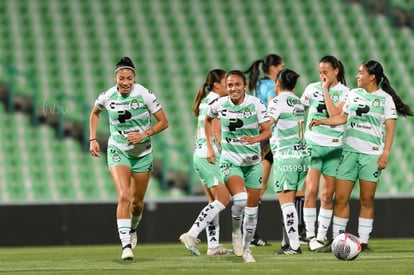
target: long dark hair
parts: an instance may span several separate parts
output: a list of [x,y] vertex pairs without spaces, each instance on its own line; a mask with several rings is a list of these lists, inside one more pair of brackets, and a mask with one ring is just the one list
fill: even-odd
[[260,76],[259,66],[261,62],[262,64],[262,70],[266,75],[269,71],[270,66],[277,66],[281,64],[283,60],[281,59],[283,58],[276,54],[269,54],[262,60],[258,60],[254,61],[250,67],[243,73],[245,73],[249,75],[249,87],[248,85],[249,90],[254,91],[259,80]]
[[382,65],[378,61],[370,60],[362,63],[367,69],[368,73],[375,76],[377,85],[383,90],[391,96],[395,104],[398,115],[403,116],[412,116],[414,115],[412,111],[408,105],[404,103],[394,90],[385,74],[384,74]]
[[212,91],[215,82],[220,82],[222,78],[226,76],[226,71],[225,71],[221,69],[214,69],[209,72],[206,78],[206,80],[204,84],[198,89],[193,105],[192,109],[193,113],[196,117],[199,115],[199,107],[202,100],[203,99],[207,96],[208,92]]
[[329,63],[334,69],[338,69],[338,71],[337,80],[341,83],[346,86],[345,71],[343,64],[340,60],[335,57],[331,55],[326,55],[320,59],[319,63]]

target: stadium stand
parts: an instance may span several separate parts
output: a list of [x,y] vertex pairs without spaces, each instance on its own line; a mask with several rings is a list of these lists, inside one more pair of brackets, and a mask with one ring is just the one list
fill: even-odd
[[[228,70],[236,68],[244,70],[253,61],[273,52],[283,55],[287,67],[294,69],[301,74],[297,89],[300,94],[307,83],[318,80],[317,65],[320,56],[333,53],[344,62],[350,87],[355,85],[354,77],[358,64],[367,59],[377,59],[382,63],[397,91],[410,105],[414,104],[410,90],[414,83],[414,67],[412,49],[414,45],[413,30],[406,27],[394,29],[385,15],[375,16],[366,14],[363,6],[350,1],[326,1],[310,0],[274,1],[270,0],[256,1],[217,0],[195,1],[131,0],[115,1],[111,0],[67,1],[39,0],[2,0],[0,5],[0,83],[15,94],[35,99],[34,106],[28,107],[29,111],[37,110],[37,119],[30,112],[9,112],[6,98],[2,99],[1,109],[0,196],[2,203],[25,202],[115,200],[116,193],[106,168],[105,159],[95,160],[82,151],[83,146],[74,139],[65,137],[66,132],[57,140],[55,131],[57,115],[65,121],[74,121],[84,125],[90,108],[99,93],[113,85],[113,67],[120,57],[127,55],[135,61],[137,68],[137,80],[157,94],[170,120],[170,128],[155,138],[155,156],[165,174],[153,179],[150,193],[160,197],[183,197],[183,190],[190,194],[199,193],[198,180],[192,171],[191,157],[195,122],[190,110],[195,93],[208,70],[218,67]],[[414,144],[413,121],[400,119],[397,124],[395,145],[388,168],[379,187],[378,196],[414,195],[413,170],[413,159],[408,153]],[[107,135],[107,122],[104,116],[99,129],[103,136]],[[171,195],[169,187],[178,187],[182,190]],[[40,120],[39,127],[32,127],[36,119]],[[24,139],[15,139],[16,132]],[[270,187],[266,194],[273,197]],[[34,89],[38,95],[33,98]]]

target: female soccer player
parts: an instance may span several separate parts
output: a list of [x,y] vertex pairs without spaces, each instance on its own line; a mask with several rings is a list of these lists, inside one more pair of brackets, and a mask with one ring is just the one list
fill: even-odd
[[[333,196],[335,181],[336,170],[342,150],[342,139],[344,128],[343,124],[334,127],[326,126],[318,127],[310,131],[308,126],[305,132],[305,139],[307,144],[311,151],[311,164],[305,183],[306,194],[303,212],[306,229],[306,239],[309,240],[309,250],[319,252],[330,251],[330,247],[329,242],[325,243],[327,232],[331,221],[333,209]],[[343,65],[336,57],[328,55],[321,58],[319,64],[319,72],[320,82],[316,82],[308,85],[305,90],[301,98],[303,104],[309,108],[307,119],[308,123],[313,119],[322,119],[334,116],[340,114],[349,90],[346,86],[345,73]],[[317,220],[318,222],[317,235],[315,235],[315,225],[317,214],[316,206],[317,202],[319,189],[320,189],[320,208]],[[321,188],[318,186],[322,175]]]
[[413,112],[401,99],[394,90],[383,71],[383,66],[377,61],[371,60],[361,64],[356,75],[358,88],[351,90],[341,114],[325,119],[311,121],[310,126],[315,131],[319,125],[335,125],[346,124],[343,153],[342,153],[336,176],[333,227],[333,238],[346,231],[346,227],[349,219],[349,199],[356,181],[358,180],[360,185],[360,207],[358,232],[361,243],[362,251],[370,251],[368,240],[373,228],[374,212],[374,197],[381,171],[386,168],[394,137],[394,128],[397,115],[406,116],[412,116]]
[[[215,163],[216,155],[212,140],[212,121],[216,118],[220,119],[221,125],[221,141],[222,151],[219,164],[223,179],[233,199],[232,211],[232,233],[233,251],[236,256],[243,256],[244,262],[256,262],[249,248],[254,235],[257,221],[258,205],[262,184],[262,169],[260,151],[260,142],[269,138],[271,135],[266,108],[256,97],[246,94],[247,85],[245,75],[240,70],[234,70],[227,73],[226,82],[228,96],[220,98],[209,107],[205,122],[205,131],[208,151],[207,160],[211,163]],[[244,211],[243,226],[243,236],[241,232],[241,222]]]
[[274,189],[277,193],[280,206],[282,211],[283,221],[288,238],[289,244],[283,247],[281,251],[276,251],[275,254],[301,254],[302,252],[300,247],[298,225],[298,213],[294,203],[297,191],[302,190],[304,183],[308,167],[308,152],[304,140],[304,107],[300,100],[293,92],[299,75],[295,72],[289,69],[285,69],[278,73],[276,84],[276,91],[277,95],[269,105],[268,112],[270,119],[271,125],[273,125],[272,135],[270,142],[274,160],[273,166],[274,184]]
[[[116,65],[114,70],[116,85],[99,95],[90,114],[90,154],[95,157],[100,157],[100,146],[96,139],[96,133],[101,111],[105,109],[109,112],[110,134],[107,152],[108,167],[118,193],[118,202],[116,214],[118,230],[122,246],[122,252],[121,259],[126,260],[133,259],[131,240],[131,231],[135,232],[142,215],[144,207],[144,197],[151,174],[153,159],[151,137],[168,127],[168,121],[160,103],[152,92],[139,84],[135,84],[135,66],[129,57],[123,57]],[[151,126],[151,118],[152,114],[158,122]]]
[[[249,75],[249,90],[253,91],[255,96],[258,97],[267,108],[268,104],[275,95],[275,83],[277,75],[284,67],[283,58],[276,54],[269,54],[263,59],[254,61],[250,67],[244,72]],[[273,158],[268,140],[261,142],[262,157],[263,175],[263,180],[261,194],[262,197],[267,188],[267,184],[273,162]],[[252,245],[259,246],[265,246],[268,244],[266,240],[262,239],[259,235],[256,227],[255,235],[252,241]],[[261,68],[264,74],[264,77],[260,78],[260,65],[261,63]],[[259,209],[260,207],[260,201],[259,203]]]
[[[220,97],[227,95],[226,82],[226,72],[220,69],[216,69],[209,72],[205,82],[198,91],[193,106],[193,113],[198,119],[196,138],[196,147],[193,156],[193,165],[196,172],[200,178],[203,185],[203,189],[208,199],[208,205],[204,207],[197,217],[189,231],[181,235],[179,239],[192,254],[199,256],[200,252],[196,246],[198,236],[202,230],[206,229],[208,246],[207,255],[216,255],[227,254],[232,251],[226,249],[219,244],[219,235],[220,231],[219,220],[219,214],[229,204],[229,193],[226,187],[222,182],[221,175],[219,168],[218,163],[212,164],[207,161],[207,147],[204,126],[204,122],[209,106]],[[220,155],[221,145],[220,124],[218,120],[213,120],[213,145],[218,159]]]

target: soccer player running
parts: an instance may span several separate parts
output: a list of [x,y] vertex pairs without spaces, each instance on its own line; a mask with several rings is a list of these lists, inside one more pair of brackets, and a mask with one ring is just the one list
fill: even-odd
[[[254,61],[251,65],[245,72],[249,77],[249,90],[253,91],[254,95],[260,99],[267,109],[269,103],[275,96],[275,82],[278,72],[284,68],[283,58],[276,54],[269,54],[263,59]],[[267,184],[273,162],[273,157],[270,149],[270,145],[268,140],[261,142],[261,149],[263,172],[263,180],[261,194],[261,199],[267,188]],[[258,233],[258,225],[257,225],[254,237],[251,244],[255,246],[264,246],[268,245],[268,242],[260,237]],[[260,78],[260,63],[264,76]],[[261,202],[259,200],[259,213],[260,211],[260,206]]]
[[325,119],[311,121],[309,126],[312,130],[317,129],[319,125],[335,125],[346,124],[344,140],[344,147],[336,175],[334,215],[333,220],[333,238],[346,231],[350,213],[349,200],[352,190],[358,179],[360,186],[360,206],[358,230],[362,251],[372,251],[368,246],[368,240],[373,228],[374,212],[374,197],[381,171],[386,168],[394,137],[394,130],[397,114],[401,116],[412,116],[413,112],[401,99],[392,87],[383,71],[383,67],[378,61],[370,60],[361,64],[356,75],[358,88],[351,90],[344,106],[341,114]]
[[[222,149],[219,166],[225,183],[233,199],[231,211],[232,215],[232,237],[233,251],[236,256],[242,256],[244,261],[249,263],[257,261],[252,255],[249,247],[254,235],[257,222],[258,206],[262,184],[262,169],[260,151],[260,142],[267,139],[271,136],[269,121],[265,107],[258,98],[246,94],[247,85],[245,75],[240,70],[234,70],[227,73],[226,82],[228,96],[220,98],[209,107],[205,122],[205,130],[208,151],[207,160],[211,163],[216,163],[216,155],[212,140],[212,120],[218,118],[221,123],[221,143]],[[243,235],[240,229],[243,217]]]
[[[105,110],[109,113],[110,135],[108,142],[107,157],[109,170],[118,193],[118,201],[116,214],[119,236],[122,246],[121,260],[131,260],[134,256],[132,250],[136,244],[136,229],[141,219],[144,207],[144,198],[151,174],[153,159],[151,137],[168,127],[168,120],[157,98],[151,91],[139,84],[135,84],[135,66],[129,57],[123,57],[116,65],[114,72],[116,85],[99,95],[91,111],[89,124],[90,128],[90,154],[95,157],[100,157],[100,147],[96,137],[101,111]],[[131,242],[131,231],[135,232],[135,243]],[[152,115],[158,121],[151,127],[151,119]]]
[[288,69],[283,69],[278,75],[276,83],[276,91],[277,95],[269,105],[268,110],[270,121],[273,126],[272,135],[270,142],[274,160],[273,166],[274,184],[274,189],[277,194],[282,212],[284,226],[290,243],[279,251],[274,254],[284,254],[289,255],[303,253],[300,247],[298,225],[298,213],[294,204],[297,190],[302,190],[306,176],[309,163],[309,154],[304,141],[304,112],[305,108],[293,91],[299,76],[296,72]]
[[[219,240],[220,229],[219,220],[219,213],[228,205],[230,196],[226,187],[222,182],[222,177],[219,169],[218,162],[212,164],[207,161],[207,146],[204,127],[204,122],[209,106],[220,97],[227,95],[226,82],[226,71],[219,69],[214,69],[208,73],[205,83],[198,90],[193,106],[193,113],[198,119],[196,135],[196,147],[193,156],[193,165],[196,172],[200,178],[203,186],[203,189],[208,199],[208,205],[202,209],[189,231],[183,234],[179,238],[180,240],[192,254],[199,256],[200,253],[196,245],[198,241],[197,237],[202,230],[206,229],[208,246],[207,255],[216,255],[227,254],[231,252],[220,245]],[[218,160],[220,155],[221,143],[220,124],[218,120],[213,120],[212,125],[212,142]]]
[[[335,183],[336,169],[339,163],[343,143],[342,140],[344,129],[344,125],[332,126],[320,126],[310,130],[308,126],[306,127],[305,138],[307,144],[311,152],[311,161],[310,168],[308,172],[305,185],[306,193],[303,212],[306,229],[306,238],[309,242],[309,250],[320,252],[329,252],[331,246],[326,242],[328,229],[332,218],[333,206],[333,196]],[[320,82],[311,83],[306,87],[301,99],[302,103],[309,108],[307,119],[307,125],[314,119],[322,119],[330,117],[340,114],[349,90],[346,86],[345,73],[343,65],[336,57],[328,55],[321,58],[319,64],[319,72]],[[320,207],[318,217],[317,214],[317,203],[319,190],[320,190]],[[315,227],[317,217],[317,235],[315,235]],[[319,189],[321,175],[322,175],[321,186]]]

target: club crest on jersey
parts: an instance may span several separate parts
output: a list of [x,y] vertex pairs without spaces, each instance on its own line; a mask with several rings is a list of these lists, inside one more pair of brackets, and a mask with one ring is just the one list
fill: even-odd
[[114,153],[112,157],[113,162],[119,162],[121,159],[121,157],[116,153]]
[[130,103],[130,108],[135,110],[139,108],[139,104],[137,100],[138,99],[132,99]]
[[339,99],[339,94],[336,92],[332,94],[331,99],[334,101],[338,101]]
[[250,116],[252,115],[252,113],[249,108],[246,108],[243,113],[243,117],[247,119],[251,117]]
[[374,99],[371,104],[373,105],[371,106],[379,107],[381,104],[379,99],[377,98],[378,99]]

